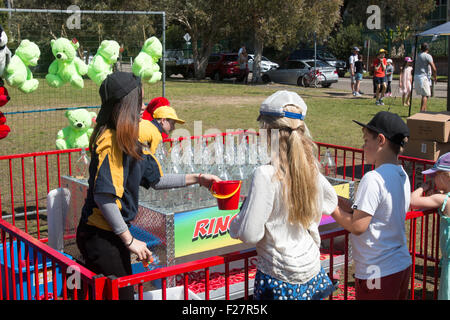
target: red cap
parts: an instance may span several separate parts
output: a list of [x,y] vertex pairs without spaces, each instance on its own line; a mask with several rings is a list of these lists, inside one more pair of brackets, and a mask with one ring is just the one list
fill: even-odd
[[169,100],[164,97],[156,97],[149,102],[146,109],[143,114],[142,118],[150,121],[153,120],[153,114],[156,109],[162,106],[170,106],[170,104]]

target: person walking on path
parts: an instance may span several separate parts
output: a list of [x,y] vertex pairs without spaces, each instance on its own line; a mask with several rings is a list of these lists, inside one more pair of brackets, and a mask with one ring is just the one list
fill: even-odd
[[353,97],[357,95],[356,86],[356,82],[355,75],[356,71],[355,66],[355,62],[358,61],[358,57],[359,49],[358,47],[353,47],[352,52],[352,53],[349,58],[349,65],[350,81],[352,93]]
[[391,59],[387,59],[386,74],[386,78],[387,84],[386,93],[385,95],[389,97],[392,96],[392,92],[391,85],[393,78],[394,69],[393,62]]
[[402,95],[402,105],[405,106],[409,106],[410,101],[412,92],[412,64],[413,60],[409,57],[405,57],[403,65],[401,68],[400,72],[399,81],[399,88],[400,92]]
[[415,62],[414,77],[415,87],[417,95],[421,96],[421,106],[420,111],[427,111],[427,103],[428,99],[431,95],[431,89],[428,77],[429,66],[431,68],[433,81],[437,82],[436,81],[437,77],[437,71],[432,57],[429,53],[429,47],[428,43],[423,43],[421,46],[421,51],[417,57]]
[[385,56],[387,50],[381,49],[378,53],[377,57],[374,61],[373,65],[374,71],[374,80],[376,87],[376,105],[384,105],[383,100],[385,94],[386,88],[386,72],[387,62]]
[[354,96],[361,96],[362,94],[360,90],[360,84],[363,78],[364,66],[363,60],[363,56],[360,54],[358,54],[358,59],[355,63],[355,82],[356,80],[355,87],[355,92]]

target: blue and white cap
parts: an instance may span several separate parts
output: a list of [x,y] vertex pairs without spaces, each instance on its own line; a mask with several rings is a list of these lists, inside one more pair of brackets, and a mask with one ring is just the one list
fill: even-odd
[[[260,107],[260,115],[266,115],[278,117],[286,117],[296,119],[304,120],[306,115],[307,110],[307,106],[303,99],[296,93],[291,91],[281,90],[276,92],[267,98],[263,101]],[[302,109],[302,113],[287,112],[283,110],[286,105],[295,105]]]

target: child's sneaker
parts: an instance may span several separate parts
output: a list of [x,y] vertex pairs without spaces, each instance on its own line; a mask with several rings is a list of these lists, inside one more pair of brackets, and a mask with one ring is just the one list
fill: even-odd
[[379,105],[385,106],[383,105],[385,105],[383,101],[382,100],[381,98],[379,101]]
[[352,93],[353,96],[356,96],[356,92],[354,90]]
[[377,99],[375,104],[378,106],[380,105],[380,101],[378,100]]

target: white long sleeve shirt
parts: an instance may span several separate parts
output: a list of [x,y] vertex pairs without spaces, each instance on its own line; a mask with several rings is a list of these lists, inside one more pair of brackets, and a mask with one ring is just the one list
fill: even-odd
[[319,174],[317,184],[319,188],[318,203],[319,213],[307,230],[299,224],[294,225],[288,222],[288,212],[283,200],[280,182],[273,179],[275,168],[271,165],[264,165],[255,169],[248,196],[237,216],[230,223],[230,235],[234,238],[238,238],[243,242],[255,244],[258,255],[258,270],[280,280],[291,283],[305,283],[320,272],[320,237],[318,229],[322,214],[330,215],[337,206],[337,196],[335,190],[323,175]]

